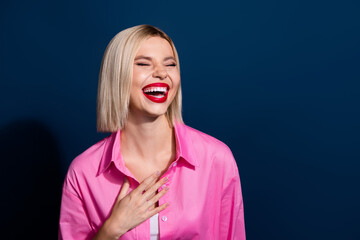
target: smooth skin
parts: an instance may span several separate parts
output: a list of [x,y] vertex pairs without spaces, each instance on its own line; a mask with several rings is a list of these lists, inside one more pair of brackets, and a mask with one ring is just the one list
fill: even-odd
[[[160,198],[170,190],[167,186],[160,191],[156,191],[167,182],[166,178],[158,179],[166,170],[174,160],[176,151],[174,130],[170,126],[166,118],[165,114],[168,108],[175,96],[180,83],[180,75],[171,46],[165,39],[158,37],[151,37],[143,42],[135,58],[133,69],[133,76],[128,117],[125,126],[122,130],[121,135],[121,152],[126,166],[141,184],[135,189],[128,194],[130,184],[126,178],[115,203],[109,218],[105,222],[93,240],[108,240],[117,239],[149,218],[165,209],[170,203],[165,203],[159,206],[157,203]],[[155,103],[145,97],[141,89],[148,84],[157,82],[162,82],[167,83],[170,87],[167,100],[163,103]]]

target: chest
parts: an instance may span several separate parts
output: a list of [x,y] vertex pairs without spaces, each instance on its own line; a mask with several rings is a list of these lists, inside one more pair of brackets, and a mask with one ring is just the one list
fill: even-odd
[[[178,161],[174,163],[164,172],[164,176],[168,177],[169,181],[166,183],[169,188],[169,192],[162,197],[159,201],[160,206],[168,201],[171,205],[163,211],[159,213],[159,228],[162,239],[197,239],[196,236],[207,236],[203,239],[212,239],[212,236],[216,236],[217,228],[219,226],[218,217],[220,209],[220,199],[221,195],[219,189],[221,184],[217,178],[211,177],[215,175],[215,172],[204,172],[204,169],[194,169],[186,167],[183,163]],[[114,167],[112,171],[108,171],[104,178],[100,177],[98,188],[102,190],[101,194],[92,195],[92,198],[97,204],[103,207],[92,208],[91,206],[87,210],[89,217],[93,221],[95,229],[99,228],[111,211],[112,206],[121,187],[121,183],[119,182],[109,185],[109,179],[111,183],[115,179],[120,179],[117,171]],[[127,233],[122,239],[149,239],[150,229],[150,223],[148,219],[142,224]]]
[[161,176],[165,173],[168,168],[175,159],[175,156],[169,154],[160,158],[159,158],[155,161],[138,160],[133,157],[128,157],[124,156],[124,161],[127,168],[138,182],[140,183],[145,179],[157,171],[161,171]]
[[[169,180],[166,184],[169,188],[169,192],[159,200],[159,204],[170,203],[169,207],[159,213],[158,219],[159,223],[160,235],[162,239],[199,239],[199,236],[205,237],[201,239],[213,239],[212,236],[216,236],[217,227],[219,226],[218,217],[220,209],[220,198],[221,194],[214,194],[213,188],[216,183],[206,176],[200,176],[195,172],[189,169],[179,167],[175,165],[170,167],[164,174]],[[148,221],[135,228],[137,239],[149,239],[148,235],[150,226]]]

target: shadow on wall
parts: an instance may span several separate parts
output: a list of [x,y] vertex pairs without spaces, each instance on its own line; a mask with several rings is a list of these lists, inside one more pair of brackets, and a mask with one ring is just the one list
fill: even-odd
[[1,201],[1,239],[56,239],[57,237],[62,182],[60,170],[60,154],[55,140],[48,129],[42,124],[36,121],[24,121],[26,120],[12,123],[6,126],[1,127],[0,131],[1,175],[1,184],[2,188]]

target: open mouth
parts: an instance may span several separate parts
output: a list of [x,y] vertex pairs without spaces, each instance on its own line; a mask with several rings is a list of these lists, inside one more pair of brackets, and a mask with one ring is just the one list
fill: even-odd
[[169,89],[169,85],[164,83],[155,83],[145,86],[142,90],[144,95],[150,100],[157,103],[161,103],[166,101]]

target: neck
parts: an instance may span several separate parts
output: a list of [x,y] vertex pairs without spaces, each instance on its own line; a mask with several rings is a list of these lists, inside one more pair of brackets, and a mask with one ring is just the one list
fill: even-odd
[[165,115],[163,115],[153,119],[148,119],[141,121],[135,117],[136,121],[129,116],[121,134],[121,150],[122,154],[130,158],[127,159],[136,159],[141,161],[152,162],[156,163],[158,159],[160,159],[165,155],[171,154],[175,152],[175,138],[173,129],[169,125]]

